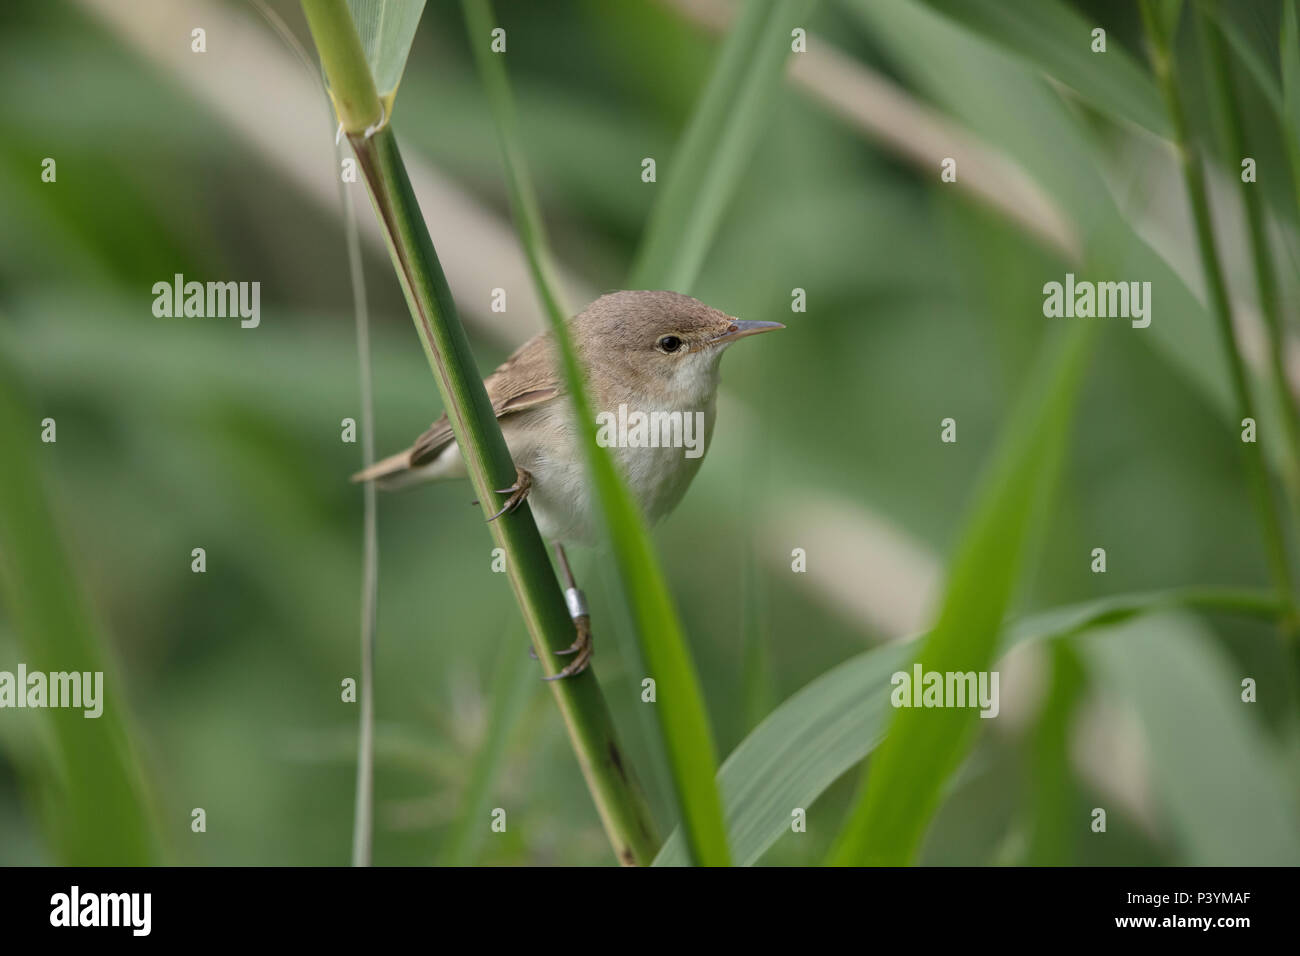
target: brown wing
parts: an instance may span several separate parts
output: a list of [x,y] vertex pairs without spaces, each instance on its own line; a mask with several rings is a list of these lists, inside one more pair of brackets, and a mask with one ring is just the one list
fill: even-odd
[[[483,381],[490,401],[498,419],[553,399],[560,394],[559,381],[556,373],[552,347],[549,333],[541,333],[522,346]],[[409,453],[409,467],[418,467],[435,459],[455,438],[445,413],[416,440]]]

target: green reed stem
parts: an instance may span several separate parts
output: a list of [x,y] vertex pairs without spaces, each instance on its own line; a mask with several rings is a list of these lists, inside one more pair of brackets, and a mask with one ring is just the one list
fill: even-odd
[[[340,114],[383,228],[398,277],[485,517],[496,511],[504,497],[494,490],[515,482],[515,467],[495,417],[447,283],[390,127],[386,124],[368,138],[362,131],[375,125],[369,108],[377,101],[352,20],[342,0],[302,0],[336,104],[348,104],[349,115]],[[596,676],[589,672],[550,684],[596,806],[619,861],[630,865],[650,862],[658,844],[645,799],[630,775]],[[560,670],[555,653],[568,647],[575,633],[547,552],[527,505],[488,524],[495,543],[505,551],[508,577],[543,669],[550,675]]]
[[[1250,387],[1235,336],[1228,292],[1215,241],[1207,191],[1200,162],[1195,155],[1184,108],[1176,80],[1172,37],[1166,32],[1153,0],[1141,0],[1141,10],[1154,73],[1164,96],[1174,130],[1174,139],[1195,223],[1198,244],[1212,310],[1215,316],[1240,419],[1254,418]],[[1270,572],[1279,595],[1289,608],[1283,631],[1294,640],[1296,614],[1292,580],[1280,516],[1259,443],[1242,442],[1248,481],[1264,541]]]
[[[1284,470],[1289,500],[1294,517],[1300,517],[1300,412],[1291,393],[1285,368],[1285,336],[1279,308],[1279,290],[1268,240],[1263,205],[1258,185],[1241,181],[1238,175],[1260,307],[1267,331],[1269,371],[1272,385],[1278,401],[1288,450]],[[1196,8],[1196,22],[1209,67],[1212,91],[1216,98],[1226,153],[1234,163],[1250,154],[1238,109],[1239,105],[1228,63],[1228,55],[1223,35],[1211,25],[1209,14],[1202,4]]]
[[489,51],[486,40],[495,22],[488,0],[464,0],[463,6],[475,56],[498,129],[511,203],[521,240],[561,358],[566,388],[579,424],[588,472],[608,532],[620,583],[629,603],[642,660],[660,683],[673,688],[671,701],[658,702],[655,708],[672,776],[674,792],[693,860],[702,865],[727,865],[730,860],[721,803],[715,781],[718,763],[703,695],[676,609],[638,507],[616,469],[608,451],[596,443],[593,408],[568,327],[568,312],[561,301],[538,200],[516,135],[514,102],[502,57]]

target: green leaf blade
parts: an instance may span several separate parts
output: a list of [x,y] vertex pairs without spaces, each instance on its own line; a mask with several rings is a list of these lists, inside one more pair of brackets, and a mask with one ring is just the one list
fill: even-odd
[[[954,560],[937,624],[915,658],[925,672],[980,672],[988,670],[994,662],[1001,622],[1007,610],[1023,559],[1034,508],[1029,504],[1044,501],[1061,460],[1072,409],[1093,339],[1092,326],[1080,324],[1069,327],[1054,359],[1039,368],[1040,381],[1030,384],[977,498],[976,508]],[[897,709],[885,740],[875,756],[859,800],[832,854],[832,863],[903,865],[913,860],[947,781],[967,752],[979,717],[971,708],[902,708]]]
[[921,0],[924,4],[1019,58],[1025,63],[1071,89],[1111,117],[1128,121],[1162,137],[1169,133],[1169,124],[1161,105],[1159,94],[1147,73],[1129,53],[1108,38],[1106,52],[1093,53],[1091,31],[1097,26],[1060,0]]
[[[810,808],[832,783],[874,751],[882,737],[889,715],[890,675],[908,664],[916,644],[900,643],[869,649],[833,667],[784,701],[737,746],[720,768],[718,779],[725,805],[730,846],[738,865],[752,865],[790,829],[790,808]],[[1258,591],[1226,592],[1178,590],[1107,597],[1031,615],[1003,629],[999,654],[1025,643],[1054,640],[1117,624],[1171,607],[1210,607],[1237,614],[1273,619],[1281,607],[1270,593]],[[654,861],[655,866],[681,866],[690,862],[681,829],[673,832]]]
[[379,95],[390,105],[401,80],[413,40],[425,6],[425,0],[347,0]]
[[1280,32],[1280,54],[1282,77],[1282,124],[1297,205],[1300,214],[1300,13],[1298,0],[1289,0],[1284,5],[1282,28]]
[[0,598],[23,653],[29,673],[76,672],[102,673],[101,714],[88,720],[84,708],[50,708],[39,712],[44,731],[36,790],[56,857],[67,865],[149,865],[158,863],[161,844],[153,822],[159,818],[137,755],[124,700],[124,686],[113,665],[113,655],[81,591],[31,446],[53,449],[58,445],[40,445],[36,426],[40,419],[24,408],[14,387],[16,375],[7,367],[0,371],[0,434],[6,437],[6,462],[0,470]]
[[685,634],[640,511],[619,474],[608,450],[597,443],[594,411],[568,327],[568,310],[562,305],[540,209],[517,136],[513,101],[503,61],[487,49],[487,38],[494,21],[488,0],[463,0],[471,45],[496,120],[512,207],[537,289],[545,309],[562,363],[565,382],[582,437],[585,458],[602,520],[612,545],[619,582],[630,609],[644,663],[663,697],[654,704],[693,861],[703,865],[726,865],[730,862],[721,804],[716,785],[717,758],[701,687],[687,647]]
[[777,0],[771,3],[742,3],[719,53],[718,60],[671,161],[669,172],[651,213],[631,275],[629,287],[689,291],[698,276],[714,234],[762,132],[773,100],[779,89],[786,57],[791,51],[791,30],[805,23],[813,0]]
[[[1144,737],[1153,788],[1187,863],[1198,866],[1294,866],[1300,863],[1300,821],[1297,817],[1293,788],[1276,748],[1254,716],[1256,705],[1243,703],[1239,668],[1224,656],[1205,623],[1184,614],[1169,612],[1118,625],[1078,645],[1083,657],[1115,700],[1136,716]],[[1281,685],[1280,675],[1261,675],[1260,686]]]

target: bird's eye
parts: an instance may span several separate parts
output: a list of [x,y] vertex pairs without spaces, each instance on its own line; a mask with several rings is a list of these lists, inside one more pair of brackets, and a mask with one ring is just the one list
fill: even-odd
[[680,338],[672,335],[668,335],[660,338],[657,343],[658,348],[663,352],[670,354],[676,352],[681,348],[683,344]]

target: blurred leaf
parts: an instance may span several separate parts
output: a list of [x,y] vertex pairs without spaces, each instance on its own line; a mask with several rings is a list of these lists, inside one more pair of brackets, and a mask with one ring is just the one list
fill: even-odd
[[[1264,195],[1250,183],[1242,181],[1239,185],[1259,308],[1267,334],[1268,345],[1266,358],[1270,376],[1269,385],[1281,414],[1288,454],[1285,459],[1283,478],[1292,517],[1300,515],[1300,414],[1290,393],[1286,370],[1286,334],[1278,304],[1279,290],[1268,235]],[[1193,11],[1198,38],[1205,60],[1205,72],[1213,99],[1216,132],[1222,155],[1234,166],[1241,157],[1252,155],[1243,121],[1245,112],[1229,67],[1229,59],[1222,34],[1212,28],[1204,4]]]
[[1060,641],[1050,647],[1051,678],[1046,700],[1039,714],[1032,734],[1030,787],[1033,818],[1024,862],[1029,865],[1066,865],[1076,858],[1072,834],[1080,831],[1070,825],[1081,818],[1079,789],[1071,763],[1070,746],[1075,714],[1086,685],[1083,671],[1076,651],[1070,642]]
[[[1300,31],[1297,27],[1297,0],[1283,0],[1279,46],[1281,73],[1280,85],[1271,65],[1271,53],[1249,39],[1220,3],[1202,2],[1202,8],[1213,21],[1237,57],[1251,75],[1281,127],[1283,144],[1288,158],[1295,198],[1300,202]],[[1294,246],[1288,246],[1290,251],[1295,254]]]
[[764,599],[753,537],[747,537],[744,543],[741,572],[741,680],[744,704],[744,725],[746,732],[757,726],[770,710],[773,699],[771,654],[769,648],[768,624],[770,617]]
[[1257,676],[1261,689],[1270,686],[1269,675],[1245,675],[1219,650],[1205,624],[1185,614],[1167,613],[1121,624],[1079,645],[1086,660],[1097,670],[1101,686],[1113,692],[1135,711],[1146,735],[1146,752],[1153,785],[1191,865],[1300,865],[1300,821],[1296,813],[1293,790],[1275,746],[1267,739],[1251,704],[1241,701],[1242,677]]
[[[833,782],[873,751],[881,738],[890,709],[891,676],[912,659],[915,643],[897,643],[870,649],[832,668],[783,702],[730,755],[719,770],[719,785],[725,800],[730,844],[737,864],[753,865],[790,827],[792,807],[808,809]],[[1023,643],[1065,637],[1183,603],[1213,605],[1245,614],[1276,614],[1276,601],[1265,592],[1205,593],[1170,591],[1109,597],[1032,615],[1005,628],[999,646],[1001,654]],[[689,858],[679,829],[672,833],[653,863],[657,865],[687,865]]]
[[390,111],[425,4],[425,0],[347,0],[378,92]]
[[[1174,319],[1154,318],[1141,337],[1208,399],[1226,427],[1238,428],[1233,388],[1213,317],[1199,297],[1158,251],[1152,248],[1118,206],[1102,170],[1111,162],[1112,149],[1053,90],[1019,63],[937,14],[922,0],[898,0],[884,5],[851,0],[846,8],[858,18],[909,77],[970,128],[1014,158],[1062,207],[1085,240],[1082,267],[1092,274],[1116,274],[1149,279],[1161,313]],[[1256,409],[1261,429],[1271,434],[1282,427],[1274,405]],[[1281,468],[1286,446],[1275,442],[1263,447],[1273,466]],[[1187,251],[1195,255],[1193,244],[1186,243]]]
[[[693,859],[702,865],[726,865],[729,859],[720,801],[716,787],[716,752],[698,678],[679,617],[639,509],[615,467],[611,453],[596,442],[595,417],[569,331],[567,310],[562,306],[538,202],[517,140],[513,102],[503,63],[481,42],[471,44],[498,124],[511,200],[521,239],[562,360],[566,386],[583,441],[588,469],[612,545],[622,590],[631,610],[645,667],[665,694],[655,707],[673,777],[680,812],[687,831]],[[494,21],[488,0],[465,0],[464,6],[471,35],[486,33]]]
[[[737,865],[753,865],[790,828],[792,808],[809,808],[828,786],[873,750],[882,734],[889,706],[890,676],[905,665],[911,653],[910,645],[897,644],[875,648],[834,667],[781,704],[736,748],[719,769],[718,781],[725,804],[729,842]],[[680,829],[673,831],[653,863],[658,867],[690,864]]]
[[[975,499],[974,511],[955,553],[938,621],[914,659],[927,672],[984,672],[993,664],[999,632],[1016,584],[1036,506],[1047,501],[1064,451],[1076,396],[1090,355],[1095,325],[1079,324],[1068,327],[1023,394],[1020,409],[1008,425]],[[877,863],[900,865],[913,860],[947,781],[971,746],[978,715],[970,708],[899,708],[867,775],[864,787],[831,859],[838,864]]]
[[1300,24],[1300,15],[1297,11],[1300,0],[1284,0],[1283,18],[1280,41],[1283,104],[1282,117],[1286,147],[1290,163],[1297,204],[1300,205]]
[[1172,45],[1173,40],[1177,33],[1178,23],[1181,12],[1183,0],[1150,0],[1150,5],[1157,29],[1162,35],[1167,45]]
[[[1281,90],[1264,53],[1251,43],[1218,3],[1201,2],[1201,7],[1211,18],[1243,65],[1251,75],[1272,111],[1281,119],[1283,113],[1283,100]],[[1283,51],[1285,55],[1285,11],[1283,21]]]
[[1060,0],[921,0],[929,6],[982,37],[986,41],[1001,46],[1032,67],[1076,91],[1092,105],[1113,118],[1126,119],[1158,135],[1168,136],[1169,126],[1157,90],[1148,73],[1122,46],[1109,39],[1105,54],[1091,52],[1091,31],[1097,25]]
[[[47,826],[59,860],[70,865],[144,865],[157,862],[159,846],[151,821],[156,818],[130,738],[125,710],[126,687],[113,667],[112,656],[84,600],[48,500],[34,450],[55,456],[60,445],[40,443],[41,417],[22,407],[14,390],[15,378],[12,368],[0,366],[0,432],[6,448],[5,464],[0,469],[0,592],[20,645],[28,672],[102,672],[101,715],[87,718],[84,708],[52,708],[42,711],[53,744],[52,762],[41,775]],[[16,662],[2,662],[3,670],[16,670]]]
[[[1258,420],[1247,369],[1234,321],[1234,310],[1216,238],[1205,171],[1195,145],[1180,84],[1182,70],[1175,55],[1173,43],[1176,21],[1162,26],[1159,20],[1168,5],[1155,0],[1141,0],[1141,10],[1153,69],[1170,114],[1186,198],[1191,211],[1205,292],[1218,327],[1222,356],[1229,369],[1233,391],[1234,417],[1242,423]],[[1296,617],[1290,563],[1281,512],[1262,450],[1256,441],[1239,443],[1250,492],[1257,515],[1270,570],[1279,593],[1292,605],[1288,615],[1293,623]],[[1295,624],[1286,626],[1284,640],[1295,635]]]
[[666,175],[655,204],[645,230],[628,287],[634,289],[652,288],[688,292],[693,287],[717,228],[763,130],[773,101],[779,91],[794,26],[806,25],[813,0],[774,0],[740,5],[718,55],[717,64],[699,100],[681,140],[668,162],[659,164],[658,170]]
[[482,822],[489,818],[495,783],[505,762],[506,745],[528,702],[539,691],[539,684],[518,639],[514,627],[510,627],[503,636],[494,675],[489,690],[490,711],[486,735],[478,748],[468,777],[460,815],[447,840],[444,865],[465,866],[474,863],[477,851],[487,831]]

